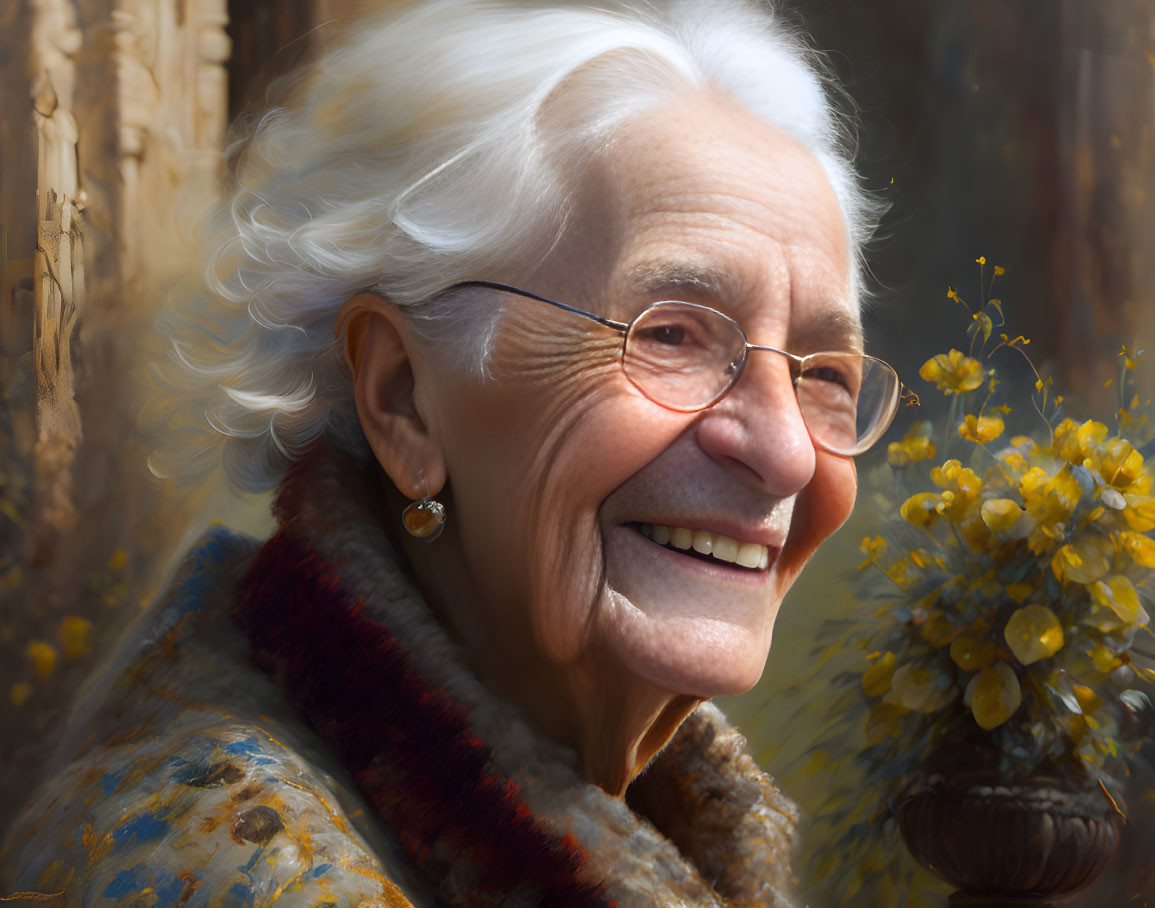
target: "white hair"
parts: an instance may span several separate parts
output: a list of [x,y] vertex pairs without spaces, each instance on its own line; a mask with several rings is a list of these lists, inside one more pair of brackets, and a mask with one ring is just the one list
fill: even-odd
[[[165,375],[171,429],[150,462],[157,475],[197,478],[223,462],[229,480],[244,490],[266,490],[324,433],[349,450],[364,446],[351,401],[351,376],[333,326],[345,300],[369,288],[409,311],[419,329],[458,346],[460,356],[482,368],[494,318],[439,290],[461,281],[539,265],[565,229],[571,206],[569,173],[636,113],[655,107],[673,92],[722,91],[800,141],[818,160],[837,195],[858,260],[878,214],[857,184],[839,121],[826,94],[819,60],[769,7],[744,0],[601,0],[597,6],[524,0],[435,0],[364,24],[297,78],[287,103],[267,110],[231,148],[232,192],[208,223],[207,294],[167,316],[162,326],[172,342]],[[543,122],[546,102],[577,70],[600,74],[573,108],[580,122]]]

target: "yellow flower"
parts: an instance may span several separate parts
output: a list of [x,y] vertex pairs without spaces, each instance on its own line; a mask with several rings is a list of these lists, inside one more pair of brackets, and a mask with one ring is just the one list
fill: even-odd
[[1005,426],[1004,421],[998,416],[985,417],[968,414],[958,429],[959,436],[976,444],[985,444],[999,437],[1003,433]]
[[1031,594],[1034,588],[1030,584],[1021,582],[1007,586],[1005,592],[1015,603],[1020,604],[1026,600]]
[[934,556],[924,548],[920,548],[910,551],[909,556],[913,564],[920,569],[926,569],[932,564],[938,564],[938,566],[943,567],[941,559]]
[[1021,703],[1022,697],[1020,685],[1013,669],[1003,662],[997,662],[982,669],[968,684],[964,700],[969,704],[976,721],[982,728],[989,730],[999,726],[1013,715]]
[[892,564],[886,571],[886,575],[901,589],[908,589],[916,583],[918,578],[910,575],[911,559],[908,555]]
[[994,327],[991,317],[984,311],[971,314],[973,321],[977,323],[975,329],[976,333],[981,330],[983,334],[984,342],[989,339]]
[[1072,688],[1080,709],[1085,713],[1092,713],[1104,704],[1102,700],[1091,688],[1086,686],[1075,684]]
[[936,507],[939,514],[955,522],[961,521],[969,512],[973,504],[978,502],[982,484],[980,477],[971,469],[962,467],[959,461],[952,459],[930,471],[931,480],[946,490],[941,495]]
[[1084,623],[1104,634],[1108,634],[1123,628],[1123,623],[1116,613],[1108,608],[1104,608],[1094,605],[1090,613],[1082,619]]
[[942,464],[931,469],[930,476],[933,482],[943,488],[950,488],[954,484],[954,480],[962,469],[961,462],[956,459],[951,459],[946,461]]
[[888,447],[888,461],[892,467],[904,467],[911,463],[929,459],[934,457],[936,453],[936,447],[927,436],[915,436],[891,443]]
[[1107,436],[1109,431],[1106,425],[1097,421],[1089,420],[1080,425],[1068,417],[1055,427],[1053,449],[1056,455],[1074,465],[1083,464],[1085,459],[1093,454]]
[[[1102,477],[1112,488],[1145,494],[1150,491],[1150,478],[1146,470],[1143,456],[1126,439],[1116,438],[1104,445],[1097,468]],[[1132,487],[1142,480],[1146,480],[1142,489]]]
[[956,523],[956,527],[963,539],[972,551],[979,552],[984,552],[992,547],[991,534],[980,515],[972,515]]
[[1066,523],[1072,515],[1082,496],[1082,489],[1070,472],[1069,466],[1065,465],[1060,470],[1040,484],[1039,474],[1046,478],[1046,472],[1034,467],[1021,481],[1020,488],[1025,501],[1026,510],[1038,523],[1028,542],[1029,548],[1040,555],[1064,535]]
[[983,370],[980,362],[952,348],[947,354],[939,354],[926,362],[920,369],[919,374],[924,380],[935,383],[938,389],[947,394],[969,392],[979,387],[983,380]]
[[900,507],[900,516],[908,522],[917,527],[927,528],[933,524],[939,515],[936,508],[940,500],[940,495],[930,492],[916,493],[906,500]]
[[1108,512],[1106,507],[1098,506],[1089,511],[1087,515],[1087,523],[1094,523],[1104,518]]
[[1054,427],[1052,436],[1053,440],[1052,447],[1056,455],[1071,463],[1078,464],[1083,460],[1083,450],[1076,434],[1078,424],[1074,419],[1067,417]]
[[896,658],[893,652],[888,651],[885,655],[875,661],[863,674],[862,685],[864,692],[871,697],[879,697],[886,693],[890,688],[896,665]]
[[1058,618],[1050,608],[1041,605],[1031,604],[1017,610],[1011,615],[1004,629],[1004,638],[1017,659],[1024,665],[1028,665],[1053,655],[1061,649],[1064,643],[1064,638],[1062,626]]
[[1093,601],[1102,607],[1111,609],[1126,626],[1133,627],[1145,626],[1150,619],[1140,603],[1138,593],[1130,579],[1122,575],[1114,575],[1104,580],[1097,581],[1089,586]]
[[1141,496],[1130,494],[1124,494],[1125,507],[1122,512],[1125,520],[1131,529],[1137,532],[1145,533],[1155,529],[1155,497]]
[[1155,541],[1146,535],[1126,531],[1120,534],[1118,538],[1122,548],[1130,555],[1135,562],[1144,567],[1155,568]]
[[1049,481],[1050,476],[1046,471],[1041,468],[1036,466],[1029,469],[1021,478],[1019,482],[1019,489],[1021,494],[1025,500],[1034,495]]
[[930,614],[920,628],[923,638],[935,649],[945,646],[958,636],[961,631],[947,619],[941,610],[935,609]]
[[32,663],[34,675],[39,679],[44,679],[51,675],[56,666],[57,654],[54,646],[42,641],[31,641],[26,648],[26,654]]
[[1114,550],[1110,540],[1095,536],[1083,536],[1070,543],[1063,546],[1055,553],[1051,563],[1052,571],[1057,579],[1089,584],[1104,577],[1110,569]]
[[1092,663],[1097,670],[1105,674],[1113,671],[1122,664],[1121,660],[1103,645],[1099,645],[1090,652]]
[[885,539],[880,536],[872,537],[868,536],[863,538],[860,549],[867,557],[862,563],[858,565],[858,570],[863,570],[873,564],[878,564],[881,557],[887,551],[887,544]]
[[998,460],[1004,464],[1011,472],[1021,477],[1024,474],[1030,469],[1029,463],[1021,452],[1012,448],[1008,448],[1001,452],[997,456]]
[[1012,529],[1022,516],[1024,512],[1017,502],[1010,499],[989,499],[983,502],[980,513],[985,524],[993,533],[1007,534]]
[[944,675],[925,668],[918,668],[908,664],[896,669],[892,677],[890,689],[882,702],[893,704],[915,712],[928,713],[936,711],[946,704],[950,698],[950,683],[948,678]]
[[977,629],[969,630],[952,641],[949,651],[952,661],[962,669],[968,671],[975,671],[986,667],[994,662],[998,651],[997,645],[988,638],[988,628],[984,623]]

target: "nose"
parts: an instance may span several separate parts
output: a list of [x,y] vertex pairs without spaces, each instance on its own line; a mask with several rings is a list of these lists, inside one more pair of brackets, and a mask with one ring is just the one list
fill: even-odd
[[697,426],[699,444],[710,457],[745,482],[754,484],[762,491],[783,499],[796,494],[809,484],[814,475],[816,464],[815,448],[799,408],[787,360],[778,354],[754,351],[738,381],[725,397],[704,413]]

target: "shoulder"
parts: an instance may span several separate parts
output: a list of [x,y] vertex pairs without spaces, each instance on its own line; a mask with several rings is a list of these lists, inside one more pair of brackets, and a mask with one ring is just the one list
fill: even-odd
[[257,726],[219,721],[185,723],[162,736],[101,748],[74,761],[52,779],[43,796],[32,805],[9,844],[9,860],[17,870],[8,880],[9,892],[62,893],[67,904],[96,904],[145,897],[148,904],[252,906],[278,901],[283,904],[313,904],[323,895],[336,904],[410,905],[350,822],[339,797],[321,773]]
[[67,904],[96,904],[141,899],[155,905],[358,904],[410,906],[396,882],[401,870],[384,866],[391,854],[388,841],[368,841],[385,834],[367,825],[359,800],[309,732],[295,720],[262,674],[248,665],[244,644],[227,624],[227,597],[257,543],[214,530],[185,559],[168,594],[129,638],[124,650],[82,703],[58,763],[12,832],[3,853],[0,896],[60,893]]

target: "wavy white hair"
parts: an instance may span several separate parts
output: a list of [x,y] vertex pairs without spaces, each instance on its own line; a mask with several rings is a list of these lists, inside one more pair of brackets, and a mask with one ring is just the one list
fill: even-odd
[[[819,60],[768,6],[745,0],[600,0],[597,7],[557,0],[430,0],[399,14],[363,24],[298,78],[285,104],[266,111],[231,148],[232,192],[208,223],[207,293],[161,321],[171,343],[166,373],[168,431],[150,464],[157,475],[196,479],[222,464],[234,485],[251,492],[269,489],[312,442],[325,433],[346,449],[363,449],[342,345],[333,335],[341,304],[358,291],[372,289],[410,311],[420,329],[459,346],[460,354],[482,368],[494,317],[436,292],[460,280],[499,276],[539,264],[563,233],[570,210],[571,174],[634,115],[680,92],[725,91],[748,109],[801,141],[820,162],[841,203],[851,244],[860,255],[878,214],[855,180],[843,131],[826,94]],[[579,96],[562,117],[542,117],[548,100],[563,83]],[[579,69],[596,77],[570,80]]]

